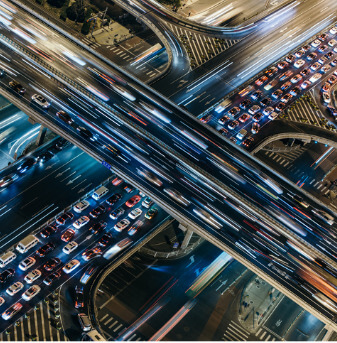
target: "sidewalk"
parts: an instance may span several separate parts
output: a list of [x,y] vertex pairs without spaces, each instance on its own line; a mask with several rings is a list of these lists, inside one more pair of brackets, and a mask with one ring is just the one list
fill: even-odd
[[281,298],[282,293],[277,290],[259,277],[255,276],[247,285],[243,291],[239,306],[239,321],[244,328],[252,333],[256,332],[259,327],[267,316],[275,306]]

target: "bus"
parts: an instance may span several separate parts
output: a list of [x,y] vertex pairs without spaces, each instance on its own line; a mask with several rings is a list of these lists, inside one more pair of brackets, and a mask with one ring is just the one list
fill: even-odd
[[154,56],[158,54],[164,50],[165,48],[162,47],[160,43],[158,43],[148,49],[137,57],[133,62],[134,63],[138,63],[144,60]]
[[132,240],[129,238],[125,238],[110,248],[103,254],[103,258],[107,259],[108,260],[110,259],[128,246],[132,243]]

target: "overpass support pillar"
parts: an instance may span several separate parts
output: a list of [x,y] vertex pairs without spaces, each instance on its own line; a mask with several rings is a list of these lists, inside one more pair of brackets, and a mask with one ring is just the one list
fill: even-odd
[[37,135],[36,142],[36,146],[38,147],[43,144],[47,129],[45,126],[41,125],[38,136]]
[[180,248],[183,249],[187,247],[188,246],[193,235],[193,231],[192,228],[184,226],[185,225],[179,224],[179,228],[185,231],[185,236]]
[[325,328],[327,331],[322,340],[323,341],[330,341],[328,340],[332,337],[331,336],[334,332],[334,330],[332,326],[330,325],[326,325]]

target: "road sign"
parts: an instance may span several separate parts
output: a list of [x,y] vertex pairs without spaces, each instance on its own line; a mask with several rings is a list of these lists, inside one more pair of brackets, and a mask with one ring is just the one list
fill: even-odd
[[103,160],[102,163],[102,165],[110,170],[111,169],[111,165],[107,162]]

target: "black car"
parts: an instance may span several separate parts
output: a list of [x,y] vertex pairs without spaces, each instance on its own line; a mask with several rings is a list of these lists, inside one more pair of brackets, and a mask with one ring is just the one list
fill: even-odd
[[107,246],[107,245],[110,241],[112,239],[112,235],[109,233],[105,233],[98,242],[98,244],[104,247]]
[[269,106],[271,103],[272,102],[270,98],[267,97],[260,101],[260,105],[263,107]]
[[54,153],[52,153],[52,152],[48,150],[37,158],[38,162],[42,164],[46,162],[51,159],[54,155]]
[[22,174],[23,173],[24,173],[28,170],[34,165],[36,164],[36,162],[35,158],[30,158],[26,160],[17,168],[17,171]]
[[56,115],[57,117],[67,124],[70,125],[73,123],[73,119],[70,117],[71,116],[64,111],[62,110],[56,113]]
[[239,105],[240,108],[242,109],[246,109],[251,106],[252,102],[248,99],[246,99],[242,101]]
[[90,131],[87,129],[83,127],[79,127],[81,126],[77,127],[77,130],[82,137],[86,139],[88,139],[92,141],[95,141],[97,139],[95,135]]
[[81,287],[76,286],[75,291],[75,305],[74,303],[75,308],[83,308],[84,306],[84,301],[83,288]]
[[60,151],[61,150],[67,145],[68,141],[66,139],[62,138],[60,138],[56,143],[54,147],[55,147],[55,149]]
[[100,222],[93,224],[93,226],[89,229],[90,233],[91,233],[95,235],[103,231],[107,225],[107,223],[103,221],[100,221]]
[[17,81],[14,80],[9,82],[9,87],[21,95],[24,95],[25,91],[26,91],[24,87]]
[[48,238],[51,235],[57,231],[57,227],[53,225],[48,225],[50,226],[46,226],[40,233],[40,236],[44,238]]
[[255,100],[259,99],[262,95],[263,94],[262,91],[258,90],[256,91],[253,93],[252,93],[251,97],[254,101]]
[[122,195],[119,193],[117,193],[113,195],[106,200],[106,204],[107,203],[110,205],[112,205],[122,198]]
[[62,225],[64,225],[68,220],[73,219],[74,215],[70,212],[65,212],[67,213],[64,213],[59,217],[56,219],[57,224]]
[[59,258],[55,257],[50,259],[44,264],[44,269],[47,271],[51,271],[55,269],[57,266],[61,264],[61,260]]
[[15,270],[11,268],[7,269],[1,273],[0,274],[0,282],[2,283],[13,277],[15,274]]
[[50,285],[61,276],[61,273],[59,272],[54,272],[43,280],[43,284],[44,282],[46,285]]
[[106,212],[106,208],[102,205],[99,206],[92,210],[89,214],[92,218],[96,218],[102,214]]
[[52,243],[48,243],[38,249],[36,252],[37,255],[41,257],[43,257],[47,254],[54,250],[55,249],[55,245]]

